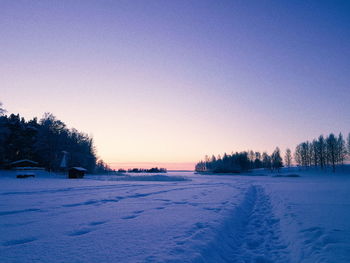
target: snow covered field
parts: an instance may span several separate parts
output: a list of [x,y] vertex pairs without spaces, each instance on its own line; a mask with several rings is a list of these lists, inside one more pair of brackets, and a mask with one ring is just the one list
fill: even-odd
[[0,262],[266,262],[350,262],[350,175],[325,173],[317,171],[294,171],[302,176],[296,177],[197,175],[190,173],[169,173],[172,178],[157,176],[139,179],[113,176],[88,176],[84,179],[72,180],[55,177],[40,176],[36,178],[16,179],[12,173],[0,171]]

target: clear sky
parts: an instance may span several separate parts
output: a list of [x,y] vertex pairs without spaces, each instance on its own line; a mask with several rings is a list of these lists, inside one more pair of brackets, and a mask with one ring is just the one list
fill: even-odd
[[180,169],[193,168],[193,164],[205,155],[251,149],[271,152],[275,146],[294,148],[301,141],[332,132],[350,132],[350,1],[344,1],[178,1],[0,1],[0,99],[9,113],[19,113],[27,118],[40,117],[46,112],[52,112],[69,126],[93,135],[100,156],[114,167],[142,166],[147,167],[157,165]]

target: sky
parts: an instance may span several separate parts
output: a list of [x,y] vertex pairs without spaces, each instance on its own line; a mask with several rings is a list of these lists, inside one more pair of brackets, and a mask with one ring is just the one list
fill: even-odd
[[26,118],[41,117],[44,112],[51,112],[68,125],[93,136],[98,155],[114,168],[164,166],[170,169],[193,169],[195,163],[207,155],[228,153],[250,149],[271,152],[278,145],[283,152],[288,146],[293,149],[299,143],[331,132],[348,134],[350,128],[350,1],[344,1],[156,1],[24,1],[0,0],[0,99],[8,113],[19,113]]

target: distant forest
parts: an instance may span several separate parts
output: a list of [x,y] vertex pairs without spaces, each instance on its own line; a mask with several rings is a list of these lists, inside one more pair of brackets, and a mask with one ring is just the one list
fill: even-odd
[[[155,168],[146,169],[140,168],[136,168],[128,169],[128,172],[131,173],[167,173],[167,169],[166,168],[162,168],[154,167]],[[125,170],[121,169],[119,169],[118,172],[124,172],[122,171],[126,172]]]
[[282,166],[289,167],[294,164],[300,167],[308,167],[313,166],[322,168],[331,167],[334,173],[337,165],[342,164],[343,165],[348,155],[350,158],[350,132],[346,142],[341,132],[338,137],[332,133],[325,137],[321,135],[316,139],[300,143],[296,148],[293,155],[291,149],[287,148],[282,161],[281,150],[277,147],[271,155],[266,152],[261,153],[252,151],[246,151],[229,154],[224,153],[224,155],[216,157],[213,154],[212,157],[207,156],[201,161],[196,164],[195,169],[198,172],[227,173],[237,173],[259,168],[263,168],[271,170],[279,170]]
[[29,159],[38,162],[40,166],[45,168],[50,171],[59,171],[61,161],[63,156],[63,152],[67,152],[67,159],[68,167],[78,166],[86,168],[91,173],[103,173],[111,170],[102,160],[98,160],[92,138],[85,134],[74,129],[68,129],[64,123],[53,115],[49,113],[45,113],[43,117],[38,122],[37,118],[27,121],[18,114],[5,115],[6,111],[2,107],[0,102],[0,167],[4,168],[8,166],[11,162],[23,159]]

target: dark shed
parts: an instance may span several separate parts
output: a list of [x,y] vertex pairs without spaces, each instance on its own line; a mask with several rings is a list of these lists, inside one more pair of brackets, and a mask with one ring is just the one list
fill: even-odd
[[69,169],[69,172],[68,177],[71,178],[83,178],[87,170],[81,167],[73,167]]

